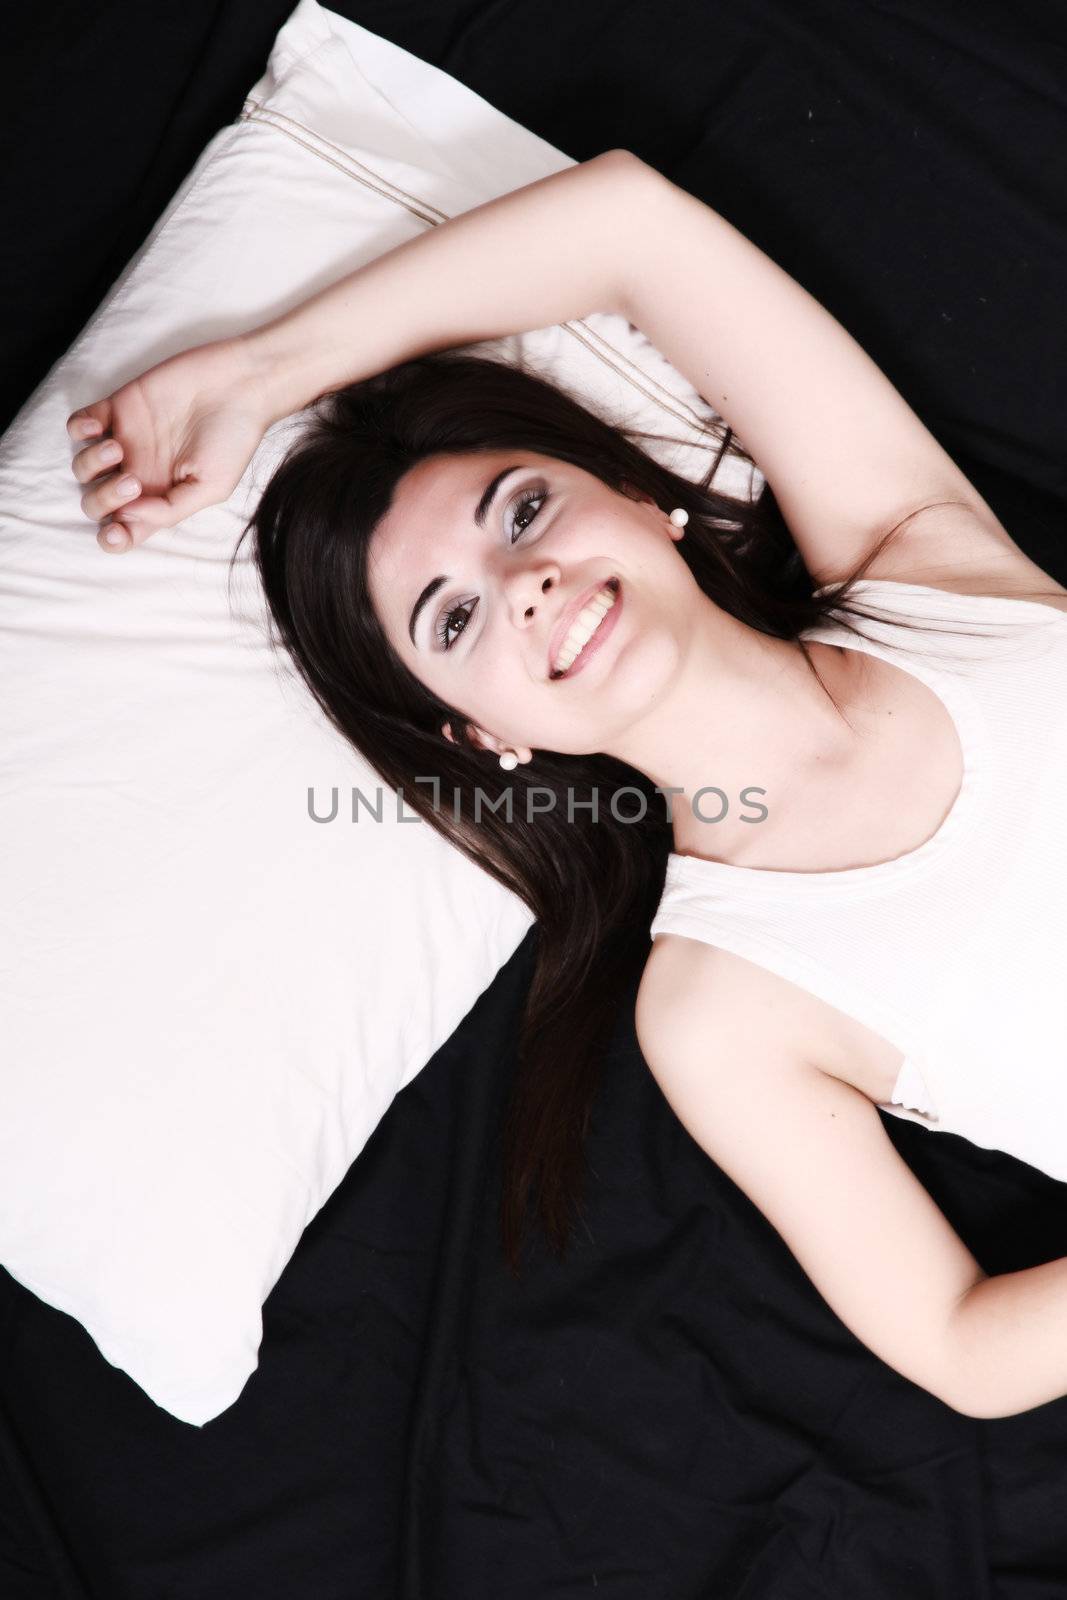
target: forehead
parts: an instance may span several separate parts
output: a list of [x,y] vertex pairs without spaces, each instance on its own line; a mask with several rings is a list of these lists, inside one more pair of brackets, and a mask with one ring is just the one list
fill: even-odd
[[416,542],[425,550],[430,536],[435,544],[474,527],[474,509],[488,479],[509,462],[532,463],[539,459],[530,452],[511,450],[459,455],[440,455],[421,460],[397,482],[389,510],[379,523],[373,540],[383,555],[389,550]]
[[[415,585],[438,573],[449,573],[488,536],[474,524],[475,510],[488,484],[505,466],[551,466],[550,458],[519,448],[458,455],[438,455],[421,460],[398,480],[389,509],[373,531],[368,550],[368,580],[376,602],[395,615],[398,599],[412,603]],[[513,480],[508,477],[498,493],[493,512],[510,490]]]

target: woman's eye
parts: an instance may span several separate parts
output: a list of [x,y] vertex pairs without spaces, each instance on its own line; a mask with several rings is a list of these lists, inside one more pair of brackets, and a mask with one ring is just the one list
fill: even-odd
[[[443,614],[438,624],[437,637],[438,643],[446,651],[452,648],[455,640],[464,629],[477,604],[477,599],[467,606],[460,605],[452,608]],[[451,632],[453,624],[452,619],[459,617],[462,624],[456,633]]]
[[[514,543],[536,518],[547,499],[547,493],[535,486],[523,491],[512,503],[514,507],[511,524],[512,530],[510,543]],[[529,512],[529,508],[535,501],[539,502],[535,511]]]
[[[539,514],[548,497],[547,491],[533,486],[521,492],[512,503],[510,543],[514,544],[529,527]],[[478,602],[476,598],[472,602],[452,607],[441,616],[437,629],[437,643],[447,652],[465,628]],[[537,502],[536,509],[530,508]]]

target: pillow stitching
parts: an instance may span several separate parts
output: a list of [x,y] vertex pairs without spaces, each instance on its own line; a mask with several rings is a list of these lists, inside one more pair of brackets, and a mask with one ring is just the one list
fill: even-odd
[[398,204],[419,220],[437,226],[441,220],[449,220],[444,214],[436,217],[417,212],[411,206],[384,187],[372,183],[358,173],[350,171],[339,162],[288,128],[280,126],[273,116],[242,113],[242,120],[251,123],[259,123],[275,129],[352,179],[385,198]]
[[[691,419],[691,425],[698,431],[705,434],[714,432],[686,400],[674,394],[651,375],[645,374],[638,364],[618,350],[600,333],[591,327],[582,319],[575,319],[574,323],[563,325],[582,327],[589,338],[607,346],[623,362],[650,383],[654,385],[663,397],[662,404],[669,410],[672,403],[683,408]],[[709,404],[709,408],[716,417],[720,416]]]
[[[704,437],[715,437],[714,430],[701,422],[696,413],[691,411],[688,417],[680,411],[676,411],[669,401],[649,391],[643,381],[646,376],[638,367],[633,370],[641,373],[640,379],[624,369],[620,363],[628,359],[600,335],[595,335],[619,360],[615,361],[608,355],[594,348],[590,339],[577,332],[580,327],[587,336],[593,332],[582,318],[572,323],[559,324],[562,328],[588,347],[591,353],[605,364],[613,367],[619,375],[684,426],[692,429]],[[655,379],[648,377],[648,383],[656,383]],[[682,406],[687,404],[679,399],[678,404]]]
[[[241,113],[241,119],[270,121],[279,127],[279,131],[288,133],[291,127],[307,134],[314,143],[325,147],[351,166],[358,167],[376,181],[376,185],[393,191],[392,197],[401,196],[402,200],[436,213],[438,219],[442,221],[450,220],[449,215],[432,204],[406,192],[374,170],[354,158],[349,152],[329,141],[312,129],[270,106],[261,104],[248,96]],[[280,127],[284,122],[290,127]]]

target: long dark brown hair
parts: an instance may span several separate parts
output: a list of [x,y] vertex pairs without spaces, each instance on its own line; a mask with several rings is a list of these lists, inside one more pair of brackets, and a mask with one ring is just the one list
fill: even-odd
[[[320,398],[309,411],[306,428],[270,481],[237,546],[254,529],[256,563],[276,632],[325,715],[415,812],[525,903],[536,918],[536,962],[518,1040],[518,1068],[502,1132],[501,1241],[507,1261],[517,1276],[533,1189],[545,1236],[560,1258],[581,1205],[585,1138],[613,1020],[640,980],[673,839],[663,797],[642,773],[608,756],[536,750],[530,768],[504,772],[494,755],[470,743],[468,719],[423,686],[390,647],[371,601],[366,564],[368,544],[403,475],[428,456],[521,449],[575,464],[612,488],[644,491],[665,511],[682,506],[690,516],[679,550],[704,593],[722,610],[765,635],[798,643],[813,674],[835,705],[800,634],[834,613],[847,628],[846,608],[863,615],[846,594],[893,536],[894,527],[847,577],[817,594],[768,484],[756,502],[727,495],[710,486],[725,452],[751,462],[726,425],[714,435],[720,446],[704,479],[695,483],[670,471],[636,441],[655,437],[612,424],[545,379],[499,360],[450,352],[426,355]],[[449,803],[436,806],[424,779],[436,773]],[[637,792],[619,804],[623,822],[607,806],[607,797],[625,788]],[[526,806],[531,787],[543,792],[533,808]],[[450,723],[456,744],[441,736],[442,722]],[[598,796],[597,821],[586,803]]]

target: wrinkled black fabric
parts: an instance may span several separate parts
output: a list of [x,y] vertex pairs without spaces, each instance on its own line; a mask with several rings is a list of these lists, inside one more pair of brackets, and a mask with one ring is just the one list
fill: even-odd
[[[532,970],[533,932],[455,1034],[396,1103],[298,1248],[266,1306],[260,1365],[236,1405],[200,1431],[173,1420],[101,1356],[84,1330],[0,1272],[0,1596],[5,1600],[380,1600],[543,1600],[590,1594],[620,1600],[1061,1600],[1067,1592],[1067,1403],[1060,1399],[1014,1418],[980,1423],[957,1414],[871,1356],[831,1313],[773,1229],[682,1129],[639,1056],[629,1005],[619,1017],[589,1142],[586,1220],[562,1266],[537,1242],[521,1283],[511,1280],[496,1250],[497,1132],[514,1064],[515,1027]],[[624,145],[723,212],[843,320],[980,489],[1020,545],[1062,582],[1066,474],[1064,141],[1067,25],[1054,7],[928,6],[914,0],[646,4],[381,1],[333,8],[441,67],[577,159]],[[75,336],[208,140],[239,108],[291,6],[271,0],[186,0],[180,8],[50,0],[5,19],[10,91],[2,260],[4,423]],[[889,1134],[988,1272],[1012,1270],[1067,1253],[1067,1190],[1008,1157],[886,1117]]]

